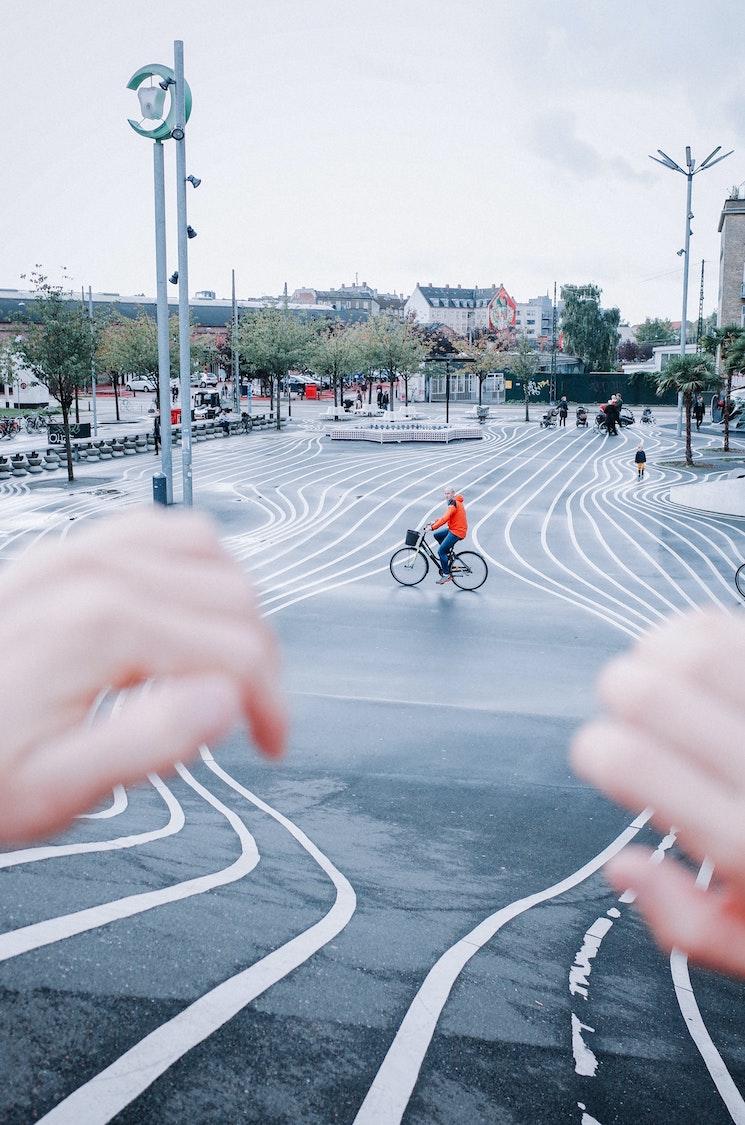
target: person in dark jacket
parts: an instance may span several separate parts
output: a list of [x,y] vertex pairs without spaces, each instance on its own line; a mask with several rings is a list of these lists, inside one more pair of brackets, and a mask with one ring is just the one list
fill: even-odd
[[161,438],[161,423],[159,410],[158,412],[157,410],[154,419],[153,428],[155,455],[158,456],[160,450]]
[[640,441],[636,450],[634,458],[638,481],[642,481],[644,479],[644,475],[646,464],[646,454],[643,445],[643,441]]
[[563,396],[558,404],[559,426],[566,426],[568,411],[568,402],[566,396]]
[[608,435],[617,436],[617,425],[620,413],[615,399],[611,397],[606,405],[604,411],[606,422],[606,428]]

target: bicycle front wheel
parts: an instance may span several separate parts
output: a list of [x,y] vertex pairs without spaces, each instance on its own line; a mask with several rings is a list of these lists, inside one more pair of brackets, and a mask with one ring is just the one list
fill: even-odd
[[453,555],[450,571],[454,584],[463,590],[476,590],[484,584],[488,575],[488,568],[484,558],[475,552],[465,551]]
[[425,577],[429,568],[428,560],[422,553],[414,548],[406,547],[395,552],[391,558],[389,566],[392,576],[401,584],[407,586],[413,586],[421,582]]
[[745,599],[745,562],[738,567],[738,568],[735,574],[735,585],[740,595]]

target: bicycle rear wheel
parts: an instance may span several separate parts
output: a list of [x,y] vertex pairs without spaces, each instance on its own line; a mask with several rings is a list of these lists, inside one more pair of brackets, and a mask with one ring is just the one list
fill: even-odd
[[735,585],[740,595],[745,599],[745,562],[738,567],[738,568],[735,574]]
[[425,577],[429,568],[428,560],[422,553],[414,548],[405,547],[395,552],[391,558],[389,566],[392,576],[401,584],[407,586],[413,586],[421,582]]
[[476,590],[484,584],[488,575],[488,567],[482,556],[475,552],[465,551],[453,554],[450,571],[453,582],[460,588],[466,590]]

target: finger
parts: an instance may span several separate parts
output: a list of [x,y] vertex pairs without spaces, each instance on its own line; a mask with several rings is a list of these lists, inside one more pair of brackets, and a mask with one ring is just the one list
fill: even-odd
[[690,682],[707,687],[736,707],[742,707],[742,683],[741,670],[745,661],[745,623],[740,617],[715,611],[708,611],[671,619],[661,628],[645,635],[637,645],[637,651],[649,664],[658,664],[662,670],[685,675]]
[[708,854],[720,871],[745,887],[743,860],[745,853],[745,826],[742,815],[742,802],[710,775],[678,755],[672,753],[638,730],[614,723],[596,722],[583,728],[575,738],[571,752],[573,765],[577,773],[599,787],[613,799],[633,811],[646,806],[653,806],[655,824],[664,829],[671,824],[678,826],[680,843],[688,854],[700,861]]
[[282,753],[285,727],[283,702],[280,689],[276,640],[260,620],[250,624],[204,619],[203,615],[172,616],[170,610],[144,600],[139,605],[112,612],[108,589],[97,607],[95,598],[80,610],[79,626],[65,639],[63,662],[54,644],[40,653],[35,668],[36,675],[43,678],[48,696],[46,706],[34,708],[29,686],[20,685],[12,700],[8,701],[10,729],[18,731],[18,751],[61,733],[71,723],[81,721],[102,687],[122,688],[153,680],[198,675],[221,675],[237,684],[244,712],[258,746],[272,757]]
[[133,693],[100,724],[74,730],[29,754],[7,780],[0,795],[0,830],[5,839],[27,839],[59,830],[78,813],[92,806],[116,784],[131,784],[144,778],[148,772],[166,771],[178,761],[193,756],[201,744],[221,739],[241,717],[241,701],[235,683],[223,677],[190,677],[155,686],[149,692]]
[[598,688],[600,698],[608,710],[628,725],[637,728],[671,750],[678,750],[689,759],[702,765],[713,774],[740,789],[745,785],[745,756],[742,751],[743,705],[741,700],[737,710],[725,700],[718,699],[705,687],[688,679],[686,674],[652,665],[641,656],[616,660],[600,677]]
[[120,557],[137,558],[144,554],[156,553],[169,559],[174,569],[180,557],[208,559],[224,556],[214,525],[207,517],[201,514],[179,512],[158,512],[139,508],[136,512],[113,516],[89,526],[85,526],[71,538],[64,542],[33,547],[4,571],[2,586],[14,586],[20,589],[38,587],[45,579],[56,582],[85,568],[94,560],[99,570],[105,571],[106,565]]
[[695,876],[672,859],[660,865],[651,864],[646,849],[627,848],[606,865],[606,875],[618,891],[630,889],[636,893],[636,906],[645,918],[657,941],[665,951],[678,947],[699,965],[745,977],[745,898],[736,899],[728,891],[715,888],[705,891],[695,885]]

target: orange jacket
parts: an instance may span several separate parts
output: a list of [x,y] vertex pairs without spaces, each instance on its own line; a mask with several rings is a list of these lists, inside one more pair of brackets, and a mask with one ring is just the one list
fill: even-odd
[[466,537],[468,529],[468,523],[462,495],[455,496],[455,505],[448,503],[448,508],[444,515],[431,524],[433,531],[447,523],[450,532],[462,540]]

